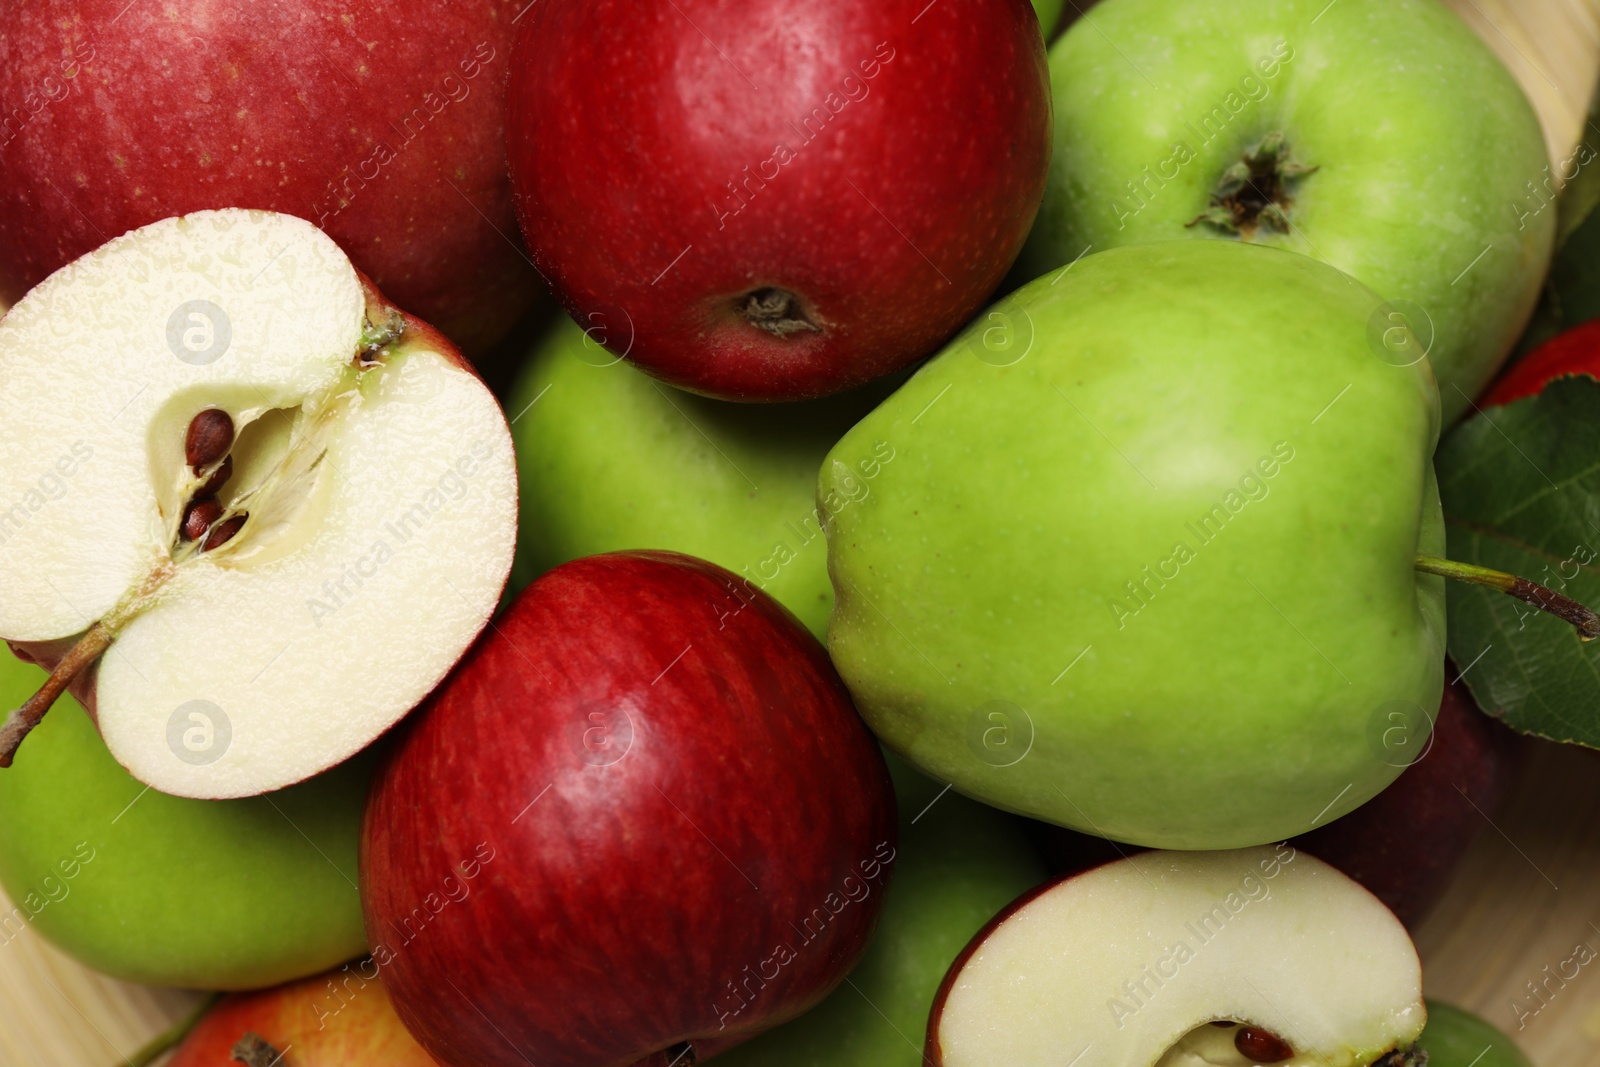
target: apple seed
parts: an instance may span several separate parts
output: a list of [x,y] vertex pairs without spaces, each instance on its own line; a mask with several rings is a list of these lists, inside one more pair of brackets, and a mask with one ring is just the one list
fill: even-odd
[[234,440],[234,422],[227,412],[217,408],[209,408],[202,411],[194,417],[188,427],[185,443],[185,457],[192,470],[198,475],[203,468],[226,456]]
[[1247,1026],[1239,1028],[1233,1043],[1239,1053],[1257,1064],[1266,1064],[1277,1063],[1292,1058],[1294,1054],[1293,1048],[1275,1034],[1263,1029]]
[[222,463],[206,480],[195,492],[196,498],[213,496],[226,484],[233,471],[233,458],[229,454]]
[[200,548],[200,552],[207,552],[224,544],[236,535],[248,519],[248,513],[240,513],[216,525],[205,539]]
[[222,514],[223,509],[220,503],[212,497],[193,500],[186,509],[180,528],[180,536],[184,542],[200,540]]

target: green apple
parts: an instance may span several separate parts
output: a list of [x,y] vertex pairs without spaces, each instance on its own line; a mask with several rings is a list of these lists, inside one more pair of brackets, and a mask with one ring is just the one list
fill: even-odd
[[1259,0],[1224,5],[1208,0],[1105,0],[1058,41],[1049,53],[1056,137],[1048,188],[1022,260],[1030,278],[1094,249],[1184,237],[1239,239],[1288,248],[1338,266],[1384,297],[1414,328],[1437,372],[1446,422],[1462,414],[1510,351],[1537,300],[1556,225],[1554,181],[1537,117],[1510,73],[1459,17],[1436,0]]
[[948,968],[972,937],[1007,904],[1045,879],[1047,871],[1019,821],[942,788],[891,755],[889,759],[901,815],[898,852],[883,913],[871,947],[848,979],[817,1008],[718,1057],[723,1067],[920,1067],[930,1005]]
[[1059,25],[1066,0],[1033,0],[1033,6],[1039,19],[1044,39],[1049,42]]
[[1297,254],[1234,242],[1180,241],[1112,249],[1029,284],[991,309],[838,443],[820,472],[820,500],[834,499],[858,462],[889,447],[895,453],[861,501],[827,513],[829,564],[837,595],[828,646],[865,719],[885,744],[929,774],[984,802],[1086,832],[1160,848],[1229,848],[1285,839],[1353,809],[1386,787],[1424,744],[1441,693],[1444,634],[1442,580],[1413,571],[1417,555],[1441,556],[1444,529],[1430,458],[1438,431],[1438,397],[1424,358],[1404,364],[1368,334],[1381,301],[1342,272]]
[[1429,999],[1426,1003],[1427,1022],[1418,1044],[1428,1052],[1428,1067],[1532,1067],[1531,1061],[1510,1038],[1485,1020],[1467,1011]]
[[600,346],[597,338],[563,315],[535,346],[508,400],[521,484],[520,533],[512,584],[517,589],[553,566],[578,557],[615,550],[653,548],[681,551],[718,563],[771,594],[821,637],[832,605],[824,541],[816,514],[815,471],[829,447],[885,394],[883,389],[803,403],[747,405],[705,398],[662,385]]
[[[212,801],[171,797],[143,786],[114,761],[84,710],[65,696],[35,730],[13,767],[0,773],[0,881],[12,905],[0,918],[0,945],[29,927],[86,965],[123,979],[148,984],[217,989],[256,989],[314,973],[366,951],[356,883],[358,831],[371,761],[363,756],[289,789],[245,799]],[[45,674],[0,647],[0,700],[13,707],[38,687]]]

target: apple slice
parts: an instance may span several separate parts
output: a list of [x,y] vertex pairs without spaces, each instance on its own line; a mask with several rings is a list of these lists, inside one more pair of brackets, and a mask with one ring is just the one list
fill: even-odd
[[1410,1050],[1425,1022],[1419,959],[1403,927],[1375,897],[1333,868],[1286,845],[1210,853],[1152,851],[1120,860],[1051,884],[1019,899],[974,938],[946,976],[930,1015],[926,1056],[934,1067],[1243,1067],[1279,1063],[1287,1067],[1403,1067],[1414,1062]]
[[503,413],[488,390],[443,335],[389,306],[328,237],[303,219],[228,208],[163,220],[120,237],[48,277],[0,320],[0,631],[22,654],[55,666],[49,685],[0,728],[0,766],[69,680],[90,709],[113,755],[142,782],[180,797],[223,798],[261,793],[307,778],[365,746],[436,686],[487,622],[503,589],[514,548],[517,501],[513,451]]

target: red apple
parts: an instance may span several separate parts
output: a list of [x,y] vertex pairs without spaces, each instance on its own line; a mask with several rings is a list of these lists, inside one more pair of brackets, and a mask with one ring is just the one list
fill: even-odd
[[1503,405],[1524,397],[1537,394],[1549,381],[1559,377],[1578,374],[1600,377],[1600,318],[1575,327],[1545,342],[1515,364],[1494,384],[1483,401],[1485,406]]
[[363,827],[361,883],[368,936],[400,1015],[425,1048],[450,1067],[609,1067],[694,1063],[804,1012],[840,982],[863,951],[875,924],[896,845],[896,810],[885,762],[820,644],[774,600],[717,566],[670,552],[597,555],[559,566],[532,584],[399,737],[375,778]]
[[131,4],[124,0],[37,0],[8,10],[0,48],[0,196],[0,302],[11,303],[47,275],[120,234],[166,217],[222,206],[270,209],[307,218],[329,232],[362,271],[402,306],[437,326],[471,354],[482,351],[510,327],[541,285],[516,241],[504,152],[504,90],[515,16],[526,0],[175,0]]
[[1468,689],[1458,680],[1445,688],[1429,747],[1393,784],[1361,808],[1291,841],[1297,847],[1319,857],[1356,880],[1386,904],[1408,928],[1415,929],[1441,897],[1471,842],[1483,831],[1508,796],[1518,763],[1521,735],[1479,711]]
[[[1364,886],[1388,906],[1407,927],[1415,929],[1438,901],[1471,842],[1486,826],[1510,793],[1519,761],[1522,736],[1478,710],[1463,682],[1446,686],[1428,749],[1396,781],[1367,804],[1326,825],[1290,840],[1290,845],[1321,858]],[[1035,822],[1036,837],[1053,868],[1068,875],[1145,850]]]
[[512,57],[507,139],[518,215],[534,257],[569,311],[600,341],[665,381],[705,394],[745,400],[790,400],[835,393],[885,375],[930,353],[982,307],[1017,254],[1041,201],[1051,148],[1049,84],[1038,21],[1028,0],[874,0],[743,0],[541,0],[523,19]]
[[[279,1063],[297,1067],[436,1067],[436,1063],[413,1039],[396,1014],[370,958],[327,973],[263,991],[224,997],[207,1013],[181,1043],[165,1067],[223,1067],[238,1062],[267,1064],[280,1055]],[[235,1049],[257,1058],[236,1060]]]

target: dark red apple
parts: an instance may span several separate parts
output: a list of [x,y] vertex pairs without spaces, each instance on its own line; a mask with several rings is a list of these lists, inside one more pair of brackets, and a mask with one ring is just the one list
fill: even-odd
[[809,1009],[840,982],[862,953],[875,924],[896,849],[896,809],[885,762],[820,644],[779,604],[720,567],[671,552],[634,552],[588,557],[560,566],[533,583],[401,734],[375,778],[363,828],[361,882],[368,937],[398,1012],[426,1049],[450,1067],[613,1067],[694,1063]]
[[287,1067],[435,1067],[436,1063],[413,1039],[394,1011],[374,961],[368,959],[345,965],[340,969],[267,990],[223,997],[200,1021],[179,1046],[165,1067],[223,1067],[241,1062],[251,1066],[272,1064]]
[[541,0],[522,20],[511,63],[508,143],[518,216],[534,257],[566,307],[600,341],[662,379],[697,392],[743,400],[792,400],[839,392],[890,373],[930,353],[983,306],[1016,256],[1041,201],[1051,150],[1050,89],[1038,21],[1028,0],[805,0]]
[[1565,376],[1579,374],[1600,378],[1600,320],[1592,320],[1569,330],[1545,342],[1515,364],[1494,384],[1483,401],[1485,406],[1503,405],[1524,397],[1535,395],[1551,380]]
[[1368,803],[1337,820],[1292,840],[1293,844],[1338,868],[1382,900],[1408,928],[1415,929],[1438,901],[1471,842],[1486,828],[1509,794],[1519,760],[1521,735],[1479,711],[1464,683],[1458,681],[1445,688],[1429,747],[1395,782]]
[[[1325,826],[1291,839],[1290,844],[1323,860],[1360,883],[1385,903],[1407,927],[1415,929],[1444,893],[1450,877],[1478,832],[1482,832],[1509,794],[1520,761],[1521,735],[1479,711],[1463,682],[1446,686],[1428,749],[1396,781],[1367,804]],[[1036,839],[1054,869],[1066,875],[1145,850],[1041,823],[1033,823]]]
[[504,155],[504,92],[516,15],[526,0],[161,0],[35,0],[7,11],[0,51],[0,300],[10,304],[50,273],[124,232],[169,216],[222,206],[270,209],[307,218],[326,230],[385,293],[476,355],[510,327],[541,285],[518,245]]

